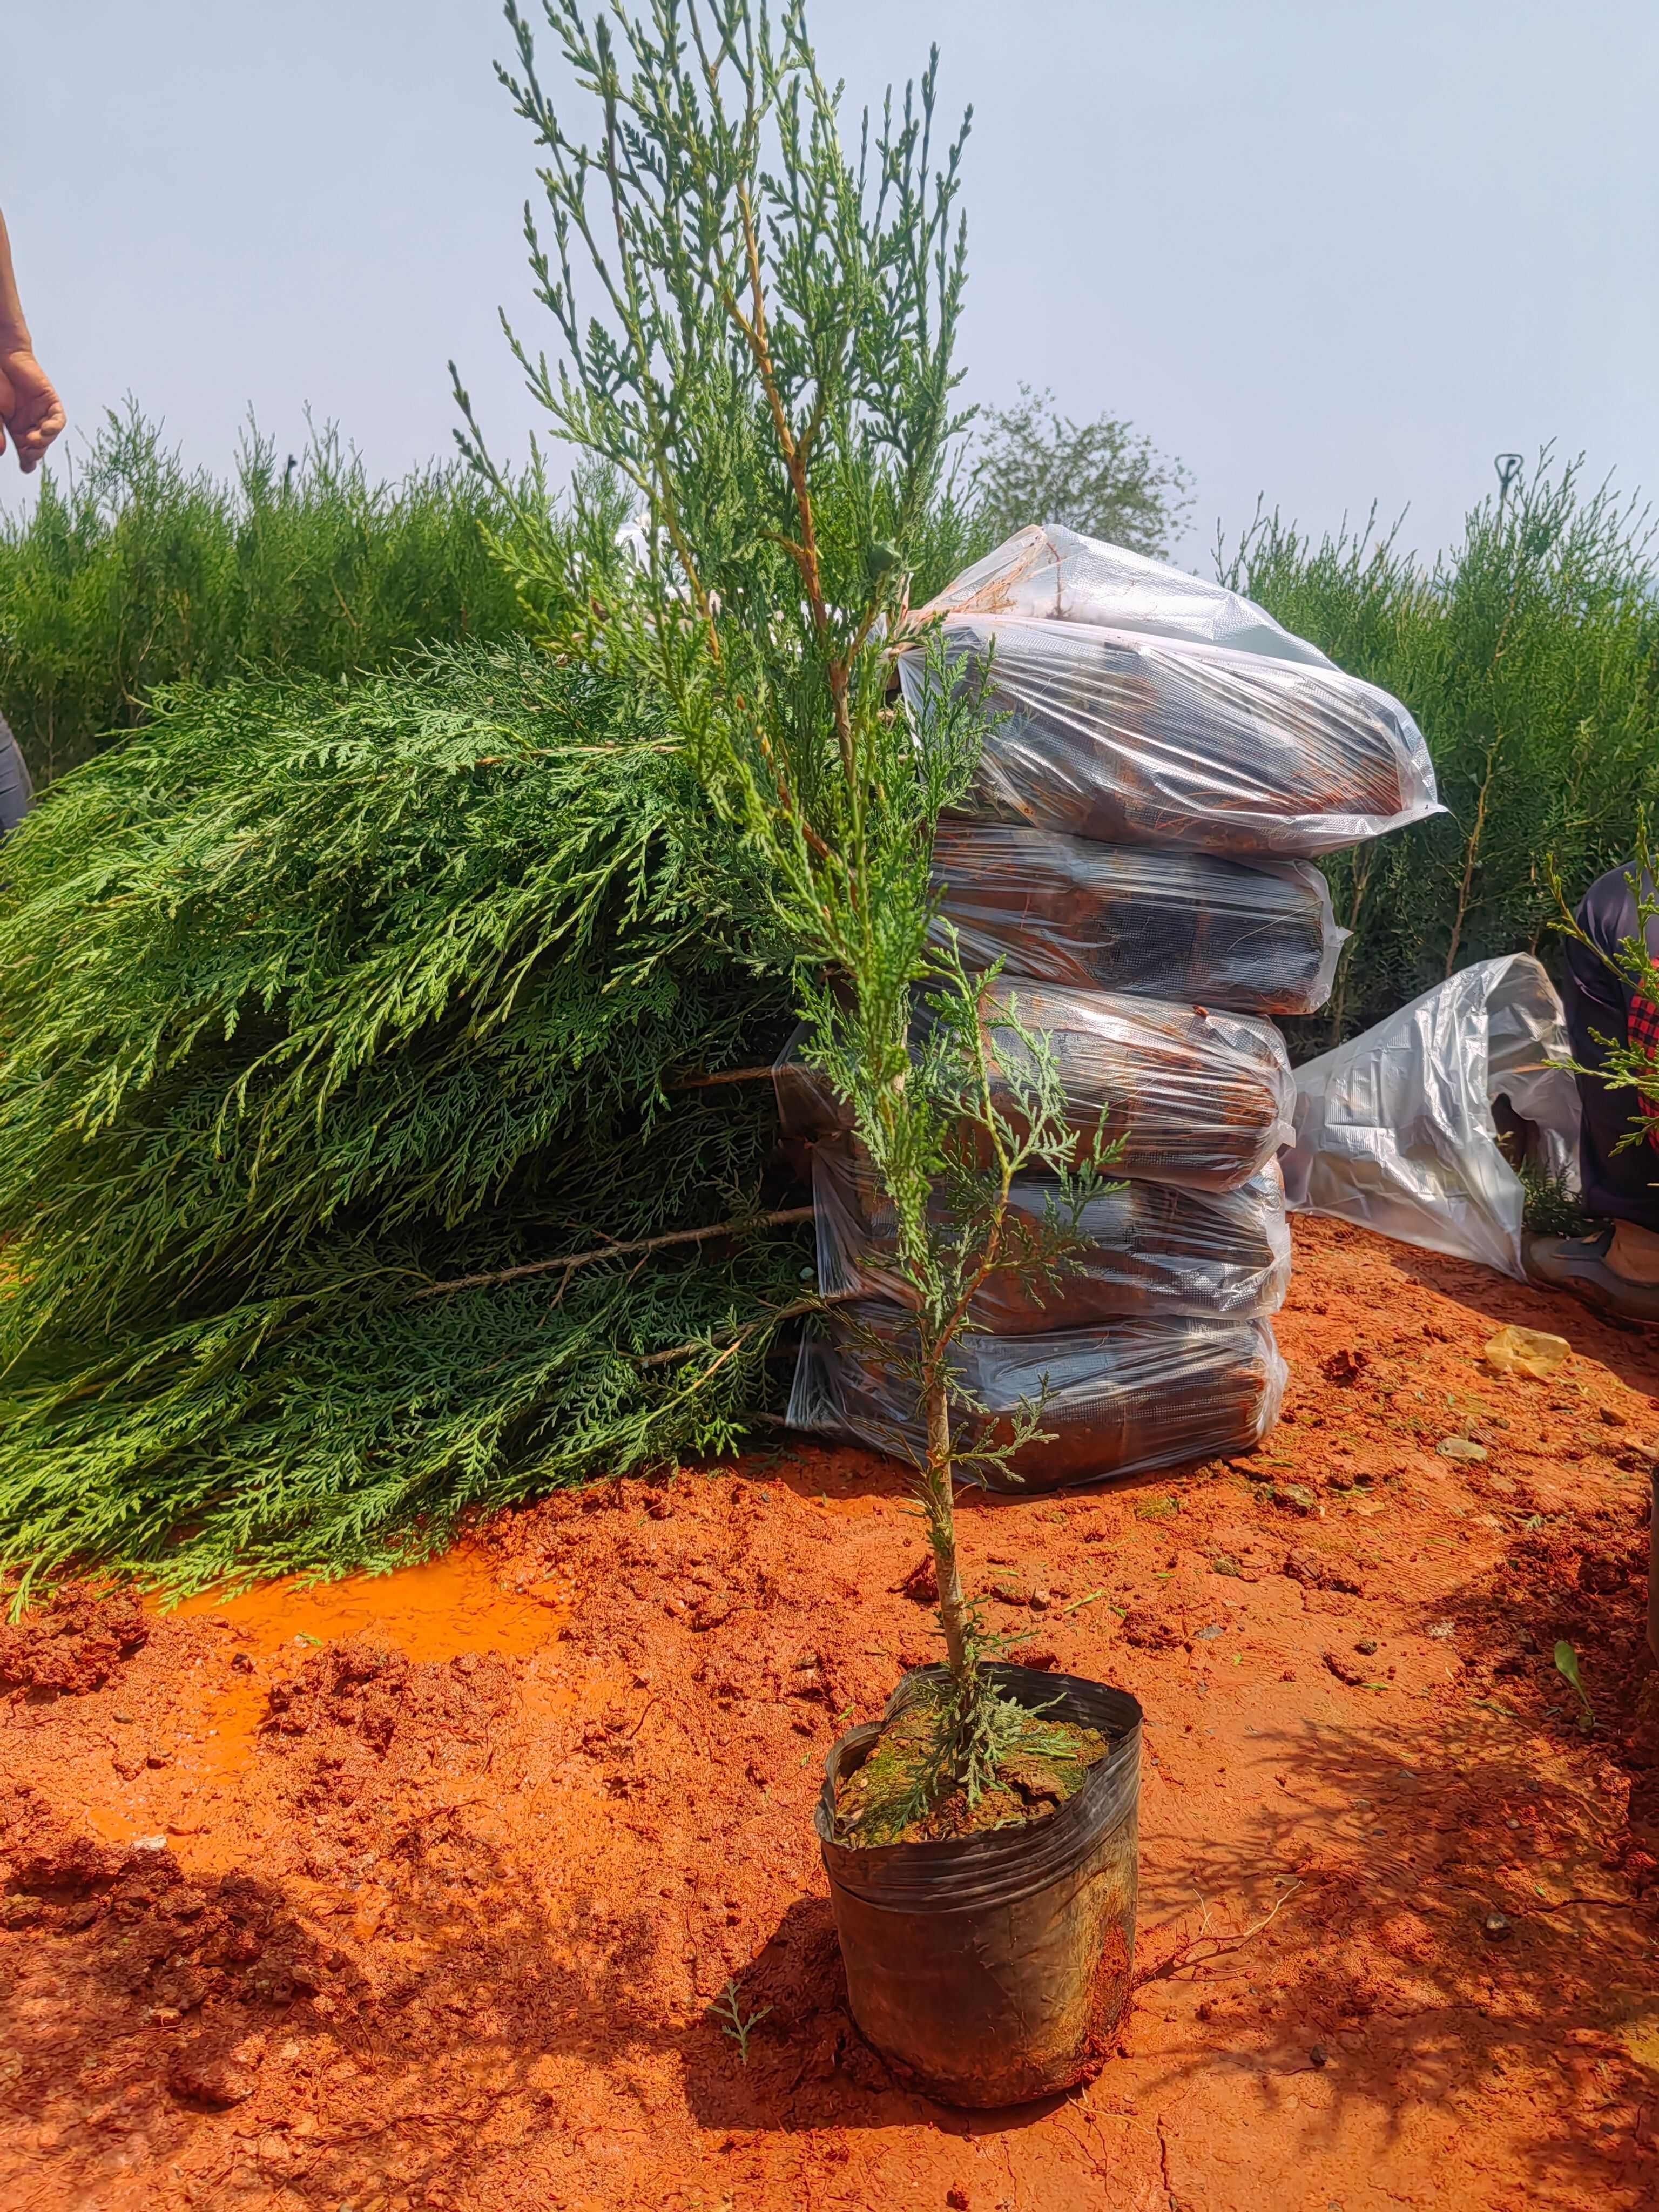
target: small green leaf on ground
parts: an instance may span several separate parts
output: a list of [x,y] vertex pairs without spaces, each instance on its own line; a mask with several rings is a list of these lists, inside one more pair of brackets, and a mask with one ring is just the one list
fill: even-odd
[[1564,1639],[1555,1644],[1553,1656],[1555,1667],[1577,1692],[1583,1709],[1579,1725],[1588,1729],[1595,1726],[1594,1709],[1583,1686],[1576,1653],[1571,1643]]

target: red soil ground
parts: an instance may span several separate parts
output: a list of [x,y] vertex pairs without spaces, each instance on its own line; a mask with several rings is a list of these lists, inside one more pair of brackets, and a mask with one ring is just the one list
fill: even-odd
[[[0,1735],[1,2203],[114,2212],[198,2205],[355,2212],[973,2207],[973,2212],[1379,2212],[1386,2206],[1637,2208],[1659,2202],[1659,1700],[1643,1638],[1648,1473],[1659,1444],[1659,1340],[1613,1331],[1573,1306],[1331,1224],[1304,1224],[1282,1340],[1294,1371],[1285,1422],[1257,1456],[1084,1495],[969,1503],[962,1518],[972,1575],[1054,1664],[1131,1687],[1147,1708],[1139,1990],[1115,2059],[1086,2092],[1007,2114],[952,2114],[896,2086],[848,2020],[810,1813],[828,1743],[931,1650],[927,1610],[902,1589],[922,1548],[893,1468],[858,1452],[817,1450],[559,1498],[495,1521],[444,1562],[382,1582],[141,1615],[130,1603],[68,1603],[0,1643],[9,1691]],[[1567,1334],[1575,1356],[1548,1383],[1490,1375],[1480,1347],[1508,1320]],[[745,2064],[711,2008],[730,1982],[755,2026]],[[1573,1644],[1597,1725],[1585,1733],[1553,1650]],[[1484,1446],[1484,1462],[1444,1456],[1449,1436]]]

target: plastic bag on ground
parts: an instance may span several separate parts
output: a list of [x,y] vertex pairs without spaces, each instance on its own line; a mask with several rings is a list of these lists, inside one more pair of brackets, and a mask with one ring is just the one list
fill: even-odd
[[1335,927],[1327,879],[1311,861],[1268,860],[1252,865],[1204,853],[1105,844],[1026,826],[950,820],[940,823],[934,848],[935,880],[945,888],[944,917],[955,928],[966,964],[975,969],[1005,961],[1008,972],[1056,984],[1115,990],[1266,1014],[1310,1012],[1326,1002],[1346,933]]
[[1522,1280],[1522,1184],[1499,1147],[1493,1102],[1503,1097],[1528,1128],[1534,1163],[1572,1190],[1577,1188],[1579,1105],[1575,1078],[1557,1064],[1571,1052],[1561,1005],[1541,964],[1527,954],[1493,958],[1462,970],[1365,1033],[1296,1071],[1296,1143],[1283,1162],[1288,1200],[1294,1208],[1334,1215],[1406,1243],[1482,1263]]
[[[993,1272],[975,1298],[970,1316],[978,1328],[998,1336],[1025,1335],[1079,1329],[1128,1315],[1246,1319],[1267,1317],[1281,1306],[1291,1271],[1290,1233],[1277,1163],[1233,1191],[1210,1194],[1139,1181],[1098,1194],[1084,1207],[1076,1226],[1086,1242],[1047,1279],[1024,1279],[1015,1267]],[[818,1285],[826,1294],[854,1292],[908,1304],[913,1298],[895,1264],[892,1212],[849,1146],[830,1142],[815,1147],[812,1162]],[[1035,1179],[1014,1183],[1010,1201],[1016,1212],[1040,1223],[1057,1197],[1054,1185]],[[948,1230],[948,1215],[941,1201],[938,1218]]]
[[[1040,1426],[1050,1440],[1024,1444],[1005,1469],[986,1471],[981,1478],[994,1488],[1036,1492],[1248,1451],[1258,1443],[1277,1418],[1287,1371],[1266,1322],[1131,1319],[1093,1329],[1009,1339],[969,1334],[958,1341],[957,1364],[969,1394],[988,1412],[982,1419],[958,1413],[958,1433],[993,1443],[1007,1441],[1021,1407],[1043,1400]],[[848,1436],[875,1449],[915,1458],[925,1449],[925,1431],[914,1382],[899,1371],[907,1322],[896,1308],[874,1304],[842,1308],[801,1348],[787,1418],[790,1427]]]
[[[1410,714],[1385,692],[1333,669],[1076,623],[952,614],[940,626],[947,667],[976,688],[992,717],[967,811],[973,814],[1112,842],[1166,844],[1244,857],[1255,854],[1310,857],[1366,840],[1439,811],[1429,753]],[[927,711],[927,654],[915,648],[899,655],[900,684],[913,714]]]
[[[1018,1075],[1026,1048],[1006,1023],[1010,1012],[1027,1030],[1047,1036],[1066,1096],[1068,1121],[1082,1139],[1091,1140],[1103,1113],[1108,1137],[1124,1140],[1113,1174],[1211,1190],[1231,1190],[1260,1172],[1291,1137],[1294,1087],[1283,1042],[1270,1024],[1253,1017],[1109,993],[1077,990],[1003,976],[987,987],[981,1000],[990,1052],[1001,1068]],[[818,1139],[848,1131],[847,1107],[799,1057],[804,1031],[795,1032],[773,1071],[785,1137]]]
[[941,611],[1076,622],[1200,644],[1222,646],[1326,669],[1334,665],[1318,648],[1283,629],[1266,611],[1239,594],[1143,555],[1081,535],[1061,526],[1034,524],[1020,531],[956,579],[916,614],[919,621]]

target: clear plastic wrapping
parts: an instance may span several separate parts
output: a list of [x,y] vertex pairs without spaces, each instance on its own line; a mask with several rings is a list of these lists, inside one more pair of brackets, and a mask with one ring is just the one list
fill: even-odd
[[[1091,1138],[1103,1114],[1108,1137],[1123,1140],[1114,1174],[1210,1190],[1231,1190],[1260,1172],[1291,1139],[1294,1085],[1282,1040],[1271,1024],[1257,1018],[1111,993],[1079,990],[1003,976],[986,988],[981,1001],[991,1055],[1016,1077],[1026,1050],[1006,1021],[1010,1009],[1026,1030],[1046,1035],[1065,1091],[1069,1124],[1085,1139]],[[846,1107],[799,1057],[802,1031],[787,1045],[774,1073],[785,1135],[811,1139],[841,1133],[849,1127]]]
[[[1291,1241],[1282,1181],[1274,1162],[1234,1191],[1211,1194],[1150,1182],[1126,1182],[1089,1200],[1076,1224],[1084,1243],[1048,1278],[1034,1278],[1013,1267],[993,1272],[975,1298],[970,1316],[978,1328],[1001,1337],[1087,1328],[1126,1315],[1254,1319],[1275,1313],[1282,1304],[1291,1270]],[[851,1146],[830,1141],[815,1147],[812,1164],[818,1284],[823,1291],[914,1302],[895,1261],[892,1212]],[[1016,1182],[1010,1194],[1012,1209],[1037,1223],[1057,1201],[1054,1186],[1035,1178]],[[937,1218],[948,1232],[949,1216],[941,1200]]]
[[918,620],[942,611],[1077,622],[1198,644],[1220,646],[1324,669],[1334,665],[1318,648],[1283,629],[1265,610],[1229,589],[1142,555],[1083,536],[1060,525],[1033,525],[1020,531],[955,580],[918,613]]
[[1545,1172],[1576,1188],[1581,1111],[1563,1009],[1544,968],[1530,955],[1512,953],[1462,969],[1371,1029],[1297,1070],[1296,1143],[1284,1162],[1286,1189],[1295,1208],[1337,1216],[1403,1242],[1480,1262],[1522,1280],[1524,1188],[1498,1146],[1493,1103],[1501,1096],[1530,1131],[1532,1158]]
[[[1263,653],[1068,621],[949,614],[940,626],[947,665],[980,690],[992,720],[981,752],[970,809],[975,815],[1114,842],[1165,844],[1235,855],[1312,856],[1371,838],[1439,811],[1427,748],[1409,714],[1385,692],[1329,667],[1297,664]],[[923,710],[927,655],[914,649],[899,656],[900,681],[912,713]]]
[[1325,1004],[1346,936],[1334,924],[1328,887],[1319,867],[1306,860],[1240,861],[1204,853],[1107,844],[1027,826],[950,820],[940,823],[934,848],[935,878],[945,889],[944,911],[970,969],[1005,962],[1009,973],[1055,984],[1114,990],[1261,1013],[1307,1013]]
[[[1041,1427],[1050,1440],[1024,1444],[1004,1473],[988,1475],[993,1486],[1036,1492],[1248,1451],[1258,1443],[1276,1419],[1285,1378],[1285,1367],[1266,1322],[1127,1319],[1093,1329],[1014,1338],[969,1334],[960,1340],[957,1364],[969,1394],[989,1412],[984,1419],[959,1415],[958,1432],[1006,1442],[1020,1407],[1042,1400]],[[787,1415],[790,1426],[848,1436],[878,1450],[915,1458],[926,1446],[915,1385],[902,1371],[905,1316],[889,1304],[842,1308],[800,1350]]]

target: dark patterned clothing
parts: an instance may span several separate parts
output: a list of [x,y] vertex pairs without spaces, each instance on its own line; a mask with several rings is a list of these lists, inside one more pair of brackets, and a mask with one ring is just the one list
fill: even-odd
[[[1581,1158],[1584,1210],[1593,1217],[1624,1221],[1659,1231],[1659,1110],[1628,1090],[1613,1091],[1590,1075],[1578,1078],[1583,1118]],[[1635,991],[1591,949],[1573,940],[1568,945],[1563,995],[1575,1059],[1592,1071],[1602,1064],[1607,1054],[1597,1036],[1642,1044],[1659,1060],[1659,1004]],[[1589,887],[1577,909],[1577,920],[1595,946],[1611,954],[1636,931],[1636,902],[1625,867],[1610,871]],[[1619,1141],[1631,1128],[1645,1125],[1648,1142],[1616,1152]],[[1648,924],[1649,951],[1659,957],[1659,916]]]
[[[1650,1060],[1659,1060],[1659,1006],[1638,991],[1631,994],[1628,1018],[1628,1042],[1644,1047]],[[1647,1140],[1650,1146],[1659,1150],[1659,1102],[1640,1095],[1636,1103],[1649,1124]]]
[[3,836],[20,821],[32,802],[33,792],[28,770],[18,745],[3,717],[0,714],[0,836]]

